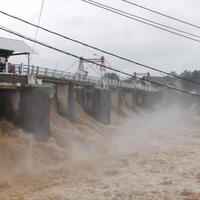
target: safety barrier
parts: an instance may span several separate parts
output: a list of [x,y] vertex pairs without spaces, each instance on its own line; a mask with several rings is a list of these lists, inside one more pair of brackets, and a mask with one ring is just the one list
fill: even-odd
[[63,70],[53,69],[35,66],[29,66],[21,64],[19,65],[13,65],[15,66],[14,73],[18,75],[34,75],[36,78],[41,79],[48,79],[50,83],[52,80],[52,84],[55,80],[72,81],[77,82],[81,84],[82,83],[86,83],[94,85],[97,87],[109,88],[110,87],[115,88],[119,87],[121,88],[134,89],[149,90],[149,91],[153,90],[150,83],[144,80],[145,81],[137,80],[138,79],[130,81],[132,82],[125,80],[114,80],[102,78],[91,76],[85,76],[75,73],[68,72]]

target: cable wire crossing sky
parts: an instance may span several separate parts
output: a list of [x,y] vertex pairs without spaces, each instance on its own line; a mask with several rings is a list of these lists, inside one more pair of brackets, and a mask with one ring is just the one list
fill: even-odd
[[[12,34],[29,41],[34,42],[40,45],[58,52],[72,57],[77,59],[81,59],[88,62],[92,64],[94,64],[98,66],[103,67],[106,69],[108,69],[114,72],[120,73],[129,77],[133,77],[138,79],[141,81],[144,79],[135,75],[130,74],[124,71],[119,70],[112,67],[109,67],[105,65],[100,64],[94,61],[92,61],[88,59],[81,57],[78,56],[70,52],[65,51],[52,46],[42,42],[36,40],[16,32],[0,25],[0,29],[4,31]],[[194,93],[184,90],[174,87],[164,84],[149,80],[145,80],[145,81],[170,90],[175,91],[197,97],[200,97],[200,95],[195,93]]]
[[200,28],[200,26],[198,25],[193,24],[189,22],[179,19],[176,18],[165,14],[155,10],[151,9],[135,3],[130,1],[124,0],[122,0],[122,1],[137,7],[141,8],[145,10],[147,10],[153,13],[155,13],[164,17],[166,17],[173,20],[180,22],[187,25],[192,26],[196,28]]
[[[62,0],[45,1],[45,6],[42,12],[42,19],[39,25],[62,34],[99,48],[118,55],[140,61],[144,64],[150,66],[159,66],[159,70],[167,72],[175,71],[179,73],[186,69],[191,70],[196,69],[199,64],[199,55],[198,51],[200,47],[198,43],[185,39],[151,27],[102,10],[98,8],[92,7],[80,0],[70,0],[66,1]],[[181,0],[162,2],[155,0],[148,2],[144,2],[140,0],[136,0],[135,3],[160,12],[191,23],[195,25],[199,24],[200,15],[197,8],[200,6],[200,1],[189,2],[186,0]],[[199,37],[200,32],[197,28],[179,23],[170,19],[162,17],[143,9],[133,6],[120,0],[114,1],[99,0],[98,3],[107,4],[110,6],[141,17],[147,19],[194,34]],[[36,24],[41,11],[41,0],[36,0],[31,4],[24,0],[19,0],[17,3],[10,0],[2,0],[1,10],[9,13]],[[87,48],[74,43],[41,31],[36,37],[40,40],[51,43],[51,45],[67,50],[69,50],[79,55],[86,57],[90,57],[94,54],[99,54],[97,50]],[[32,57],[32,63],[36,65],[43,65],[49,67],[57,66],[62,69],[69,67],[75,61],[72,58],[66,59],[66,57],[38,46],[37,51],[40,55]],[[34,38],[36,31],[34,27],[29,27],[25,24],[9,18],[2,15],[0,20],[1,24],[30,36]],[[135,71],[142,72],[147,72],[147,69],[130,64],[106,54],[106,58],[112,66],[123,66],[122,69],[132,73]],[[1,36],[8,37],[14,37],[1,31]],[[150,73],[160,75],[160,72],[155,72],[149,69]],[[191,37],[198,40],[198,37]],[[13,6],[9,7],[12,2]]]
[[[37,27],[35,28],[43,30],[47,32],[55,35],[68,40],[79,44],[90,48],[101,52],[106,54],[120,59],[128,62],[132,64],[138,65],[145,68],[150,69],[154,71],[156,71],[169,76],[175,77],[175,78],[190,82],[196,84],[200,84],[200,82],[186,79],[177,75],[160,70],[155,68],[151,66],[146,65],[135,61],[121,56],[119,55],[114,54],[105,50],[100,49],[97,47],[95,47],[77,40],[72,38],[70,38],[54,31],[50,30],[35,24],[29,22],[25,20],[9,14],[2,11],[0,11],[0,13],[15,19],[32,26]],[[70,67],[66,68],[68,69],[72,68]],[[70,66],[72,66],[71,64]]]

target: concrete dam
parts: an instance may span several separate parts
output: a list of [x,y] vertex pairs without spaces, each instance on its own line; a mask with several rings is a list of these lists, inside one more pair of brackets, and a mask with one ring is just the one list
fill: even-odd
[[[105,58],[103,57],[96,59],[89,59],[101,64],[100,70],[101,74],[100,78],[89,76],[83,67],[86,60],[80,59],[78,70],[75,74],[69,72],[53,69],[38,67],[30,65],[30,49],[23,41],[19,41],[8,39],[1,39],[2,46],[1,53],[1,57],[3,61],[1,61],[0,84],[0,117],[12,122],[19,127],[23,128],[26,132],[33,133],[38,139],[48,139],[50,135],[50,115],[51,103],[53,100],[56,104],[57,110],[59,114],[73,121],[76,119],[76,111],[75,106],[76,102],[79,103],[86,113],[102,124],[107,125],[111,123],[111,109],[115,110],[120,114],[123,104],[126,104],[129,108],[134,110],[135,105],[147,108],[153,107],[160,98],[161,91],[153,88],[149,82],[135,79],[136,80],[115,80],[106,78],[105,69],[101,66],[105,66]],[[10,56],[26,55],[28,59],[28,64],[12,65],[7,61]],[[21,53],[15,53],[15,51],[20,52]]]
[[199,56],[195,44],[200,42],[200,38],[192,28],[200,28],[197,21],[199,13],[200,1],[136,1],[130,0],[113,1],[78,0],[48,1],[43,0],[29,1],[20,1],[2,0],[0,12],[1,16],[0,59],[0,200],[200,200],[200,81]]
[[[147,91],[139,89],[118,87],[114,88],[100,88],[87,84],[82,85],[73,81],[62,81],[62,83],[55,81],[57,82],[50,85],[47,84],[43,85],[23,85],[16,87],[10,85],[7,89],[5,82],[0,91],[0,112],[1,118],[4,118],[10,121],[29,132],[35,134],[37,138],[48,139],[50,132],[50,116],[51,102],[55,101],[58,113],[63,116],[70,119],[71,121],[75,121],[76,115],[75,103],[78,102],[82,107],[86,113],[90,115],[95,119],[103,124],[110,124],[111,120],[111,110],[112,108],[120,114],[123,104],[126,104],[132,110],[137,105],[149,109],[153,107],[160,98],[160,92],[154,91]],[[33,76],[22,76],[22,78],[27,80],[31,77],[31,80],[35,80],[37,83],[37,78],[33,79]],[[0,79],[2,76],[6,79],[11,75],[0,75]],[[13,75],[11,81],[15,80],[17,82]]]
[[[174,199],[174,197],[193,196],[192,192],[187,192],[186,185],[195,185],[193,180],[199,180],[198,167],[200,142],[199,137],[199,99],[190,95],[180,95],[173,91],[154,87],[146,80],[138,80],[134,76],[130,79],[115,80],[105,76],[105,72],[99,77],[93,77],[85,73],[80,59],[79,73],[71,73],[67,71],[33,66],[29,62],[25,65],[9,64],[5,58],[5,64],[0,65],[0,153],[0,199],[32,200],[55,199],[61,200],[66,199],[112,199],[136,199],[152,199],[152,195],[158,199],[167,198]],[[2,54],[11,56],[10,52],[2,52]],[[180,187],[174,188],[176,183]],[[189,168],[186,162],[190,164]]]

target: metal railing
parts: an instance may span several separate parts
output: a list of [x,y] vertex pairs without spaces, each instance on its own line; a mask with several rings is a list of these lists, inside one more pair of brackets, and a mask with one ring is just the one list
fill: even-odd
[[16,64],[14,70],[13,70],[15,74],[20,75],[32,75],[39,79],[43,80],[48,79],[48,81],[53,83],[56,80],[70,81],[74,81],[75,83],[84,84],[90,84],[94,85],[98,87],[109,88],[116,88],[121,87],[119,88],[136,89],[146,90],[150,91],[153,90],[150,83],[145,81],[141,82],[143,81],[134,80],[130,82],[130,81],[105,79],[106,78],[100,78],[92,76],[87,76],[85,77],[80,75],[76,73],[73,73],[61,70],[47,68],[35,66],[29,66],[21,64],[20,65]]

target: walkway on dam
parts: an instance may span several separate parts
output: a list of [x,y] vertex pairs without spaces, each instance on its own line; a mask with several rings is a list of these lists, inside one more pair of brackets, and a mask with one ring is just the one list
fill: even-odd
[[11,72],[13,73],[0,73],[0,85],[2,83],[1,82],[14,83],[19,83],[28,84],[28,77],[36,78],[43,81],[39,84],[42,84],[42,82],[53,83],[65,83],[69,82],[69,81],[74,83],[74,85],[88,85],[105,88],[118,88],[137,89],[150,91],[153,90],[150,83],[144,80],[145,81],[138,80],[135,78],[136,79],[131,81],[125,80],[118,80],[120,81],[115,80],[107,79],[103,77],[87,76],[80,76],[82,75],[76,73],[72,73],[68,71],[47,68],[35,66],[29,66],[21,64],[19,65],[12,65]]

